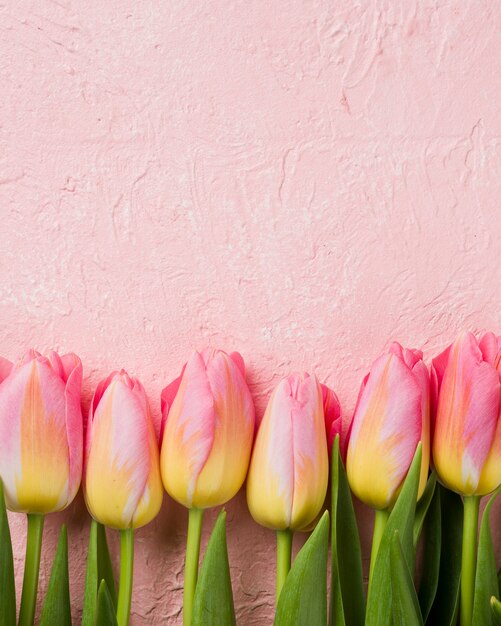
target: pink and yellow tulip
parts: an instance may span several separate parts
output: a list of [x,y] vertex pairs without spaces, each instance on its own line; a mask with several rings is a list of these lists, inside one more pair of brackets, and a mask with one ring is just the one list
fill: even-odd
[[463,332],[454,343],[432,361],[433,430],[433,461],[440,481],[447,487],[463,495],[464,508],[460,616],[461,626],[471,626],[473,618],[473,604],[476,570],[477,533],[480,497],[491,492],[501,484],[501,338],[486,332],[478,341],[471,332]]
[[339,403],[334,393],[326,387],[322,388],[316,377],[305,373],[291,375],[281,380],[271,396],[257,434],[247,481],[247,501],[252,517],[262,525],[276,530],[277,538],[276,602],[291,566],[292,535],[295,530],[306,530],[318,515],[325,500],[329,469],[327,437],[334,436],[340,421]]
[[14,365],[5,359],[0,360],[0,439],[2,446],[0,457],[0,476],[4,484],[6,503],[11,510],[25,513],[44,514],[61,510],[68,506],[74,498],[80,486],[82,472],[83,428],[80,400],[82,377],[82,367],[80,359],[75,354],[67,354],[61,357],[55,352],[50,352],[46,358],[34,350],[29,350],[19,362]]
[[484,495],[493,491],[501,482],[501,338],[486,332],[478,342],[473,333],[464,333],[432,362],[432,388],[435,407],[433,429],[433,460],[439,478],[448,488],[465,495]]
[[[324,502],[328,483],[328,458],[322,389],[316,377],[306,374],[294,374],[282,380],[272,394],[256,438],[247,481],[247,502],[253,518],[262,525],[277,530],[299,530],[308,526],[317,516]],[[335,398],[330,397],[331,404]]]
[[429,376],[420,351],[404,348],[395,341],[389,349],[374,362],[369,373],[363,380],[353,418],[349,438],[347,458],[347,474],[353,492],[360,500],[377,509],[386,509],[394,503],[413,459],[418,443],[422,441],[422,460],[419,495],[423,492],[428,474],[430,450],[429,421]]
[[15,365],[5,359],[0,359],[0,440],[1,444],[0,463],[0,477],[3,481],[6,503],[10,510],[27,513],[28,527],[23,585],[19,619],[19,626],[32,626],[34,620],[44,519],[45,514],[64,509],[72,502],[80,486],[82,474],[83,440],[83,426],[80,400],[82,377],[82,367],[80,359],[74,354],[59,355],[53,351],[46,357],[32,349]]
[[163,496],[163,491],[160,474],[158,444],[144,388],[137,379],[129,377],[125,370],[111,374],[97,386],[90,408],[86,437],[84,484],[84,494],[87,506],[92,516],[106,526],[119,529],[138,528],[150,522],[159,512]]
[[197,582],[200,541],[204,509],[225,503],[237,493],[246,477],[254,437],[255,417],[253,401],[245,379],[245,368],[243,358],[237,353],[228,354],[220,350],[207,348],[201,352],[194,352],[183,368],[180,376],[164,389],[161,396],[163,433],[161,455],[161,470],[164,487],[172,498],[189,508],[189,516],[185,571],[183,620],[186,626],[191,624],[195,587]]
[[161,466],[163,483],[168,494],[186,507],[202,509],[220,505],[228,501],[238,492],[246,477],[255,429],[255,417],[253,401],[245,379],[245,369],[242,357],[237,353],[228,354],[220,350],[206,349],[201,352],[194,352],[184,367],[180,376],[162,391],[163,437],[161,455]]

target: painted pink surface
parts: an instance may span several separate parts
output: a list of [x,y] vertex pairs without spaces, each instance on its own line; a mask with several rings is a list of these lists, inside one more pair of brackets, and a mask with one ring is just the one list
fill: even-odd
[[[83,358],[85,406],[97,381],[114,368],[124,367],[143,382],[158,420],[161,388],[178,373],[190,350],[207,344],[240,350],[245,357],[259,416],[274,385],[292,370],[310,369],[338,392],[346,416],[352,411],[361,379],[374,357],[394,339],[424,351],[427,360],[453,339],[460,328],[500,330],[501,128],[501,5],[494,0],[364,2],[215,0],[175,2],[6,0],[0,8],[2,36],[0,40],[0,208],[0,311],[2,355],[16,359],[27,346],[75,351]],[[138,533],[132,624],[180,624],[186,511],[166,498],[160,518]],[[273,601],[274,554],[272,533],[254,524],[241,493],[228,507],[230,556],[239,624],[270,624]],[[72,543],[71,578],[75,615],[80,611],[88,520],[81,496],[69,510],[47,519],[41,587],[45,591],[58,523],[67,520]],[[17,573],[21,576],[25,526],[22,516],[12,515]],[[371,514],[360,507],[366,557]],[[203,541],[215,515],[209,514]]]

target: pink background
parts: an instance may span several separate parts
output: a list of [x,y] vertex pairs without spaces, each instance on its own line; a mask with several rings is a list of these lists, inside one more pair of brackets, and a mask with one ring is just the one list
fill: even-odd
[[[240,350],[248,362],[250,383],[259,415],[277,379],[295,369],[311,369],[338,392],[346,415],[352,411],[360,381],[374,357],[393,339],[423,349],[428,359],[464,328],[500,330],[501,136],[501,6],[496,0],[333,2],[314,0],[58,1],[7,0],[0,6],[0,242],[0,297],[1,353],[15,359],[29,346],[75,351],[83,358],[85,407],[96,382],[113,368],[124,367],[144,382],[157,418],[160,388],[176,375],[190,350],[208,345]],[[138,534],[132,624],[180,624],[186,512],[166,497],[160,517]],[[238,620],[243,626],[271,623],[274,588],[273,533],[257,526],[248,515],[242,493],[228,505],[230,555]],[[71,583],[76,617],[80,614],[88,520],[81,497],[68,511],[47,519],[41,585],[45,591],[58,524],[67,521],[71,540]],[[12,515],[17,574],[22,572],[24,518]],[[366,556],[371,514],[359,506]],[[208,514],[204,542],[215,515]]]

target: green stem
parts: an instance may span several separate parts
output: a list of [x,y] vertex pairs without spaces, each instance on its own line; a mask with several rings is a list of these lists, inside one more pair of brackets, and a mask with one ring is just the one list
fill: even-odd
[[183,622],[184,626],[190,626],[191,624],[193,609],[193,603],[198,575],[198,570],[201,536],[203,517],[203,509],[191,508],[189,512],[188,528],[185,565],[184,592],[183,617]]
[[291,567],[292,541],[294,532],[289,529],[276,531],[277,539],[277,557],[276,580],[276,603],[278,606],[278,602],[281,591]]
[[369,573],[369,590],[370,588],[373,574],[377,556],[382,537],[389,517],[389,511],[385,509],[383,510],[376,510],[375,513],[374,525]]
[[462,549],[461,590],[460,615],[460,622],[461,626],[471,626],[472,624],[474,593],[476,569],[478,520],[479,514],[480,497],[476,496],[464,496],[464,515],[463,526]]
[[128,626],[130,615],[133,581],[134,543],[134,528],[129,528],[120,531],[120,571],[119,588],[117,608],[117,620],[118,626]]
[[21,601],[19,619],[19,626],[32,626],[34,622],[39,574],[40,560],[42,541],[44,520],[44,516],[39,514],[27,514],[28,524],[25,563],[22,594]]

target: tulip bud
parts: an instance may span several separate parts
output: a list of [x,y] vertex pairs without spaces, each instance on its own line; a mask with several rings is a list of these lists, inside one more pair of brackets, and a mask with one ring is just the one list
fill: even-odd
[[80,400],[82,376],[81,360],[75,354],[67,354],[61,357],[55,352],[51,352],[47,358],[32,349],[15,365],[4,359],[0,363],[0,439],[2,446],[0,457],[0,476],[4,484],[7,508],[18,512],[43,514],[64,509],[71,503],[79,488],[82,473],[83,429]]
[[324,417],[329,457],[330,458],[332,448],[336,435],[339,435],[339,448],[341,457],[345,463],[347,442],[346,433],[343,427],[340,405],[337,394],[325,385],[321,384]]
[[245,480],[254,436],[255,418],[253,401],[245,379],[243,358],[237,353],[227,354],[220,350],[207,349],[200,353],[194,352],[182,370],[181,376],[162,391],[163,432],[161,456],[161,470],[164,487],[171,497],[187,507],[200,509],[217,506],[226,502],[236,494]]
[[107,526],[119,529],[138,528],[150,522],[159,512],[163,496],[160,474],[158,445],[144,388],[137,379],[129,377],[125,370],[113,373],[98,384],[92,400],[86,436],[84,480],[84,495],[89,512],[98,521]]
[[319,513],[325,499],[328,480],[328,461],[325,422],[321,387],[316,377],[306,374],[294,374],[282,380],[276,388],[271,397],[257,435],[250,465],[247,483],[247,500],[250,512],[257,522],[267,527],[278,530],[301,530],[308,526]]
[[478,342],[473,334],[468,332],[460,335],[456,341],[432,361],[432,388],[434,403],[433,459],[439,480],[448,488],[464,495],[484,495],[493,491],[501,482],[501,387],[500,383],[501,365],[501,338],[487,332]]
[[394,503],[412,462],[418,443],[422,441],[422,462],[418,498],[425,488],[429,467],[429,376],[420,351],[404,348],[395,341],[386,353],[380,356],[373,364],[360,389],[349,436],[347,459],[347,473],[352,491],[363,502],[377,509],[385,509]]

